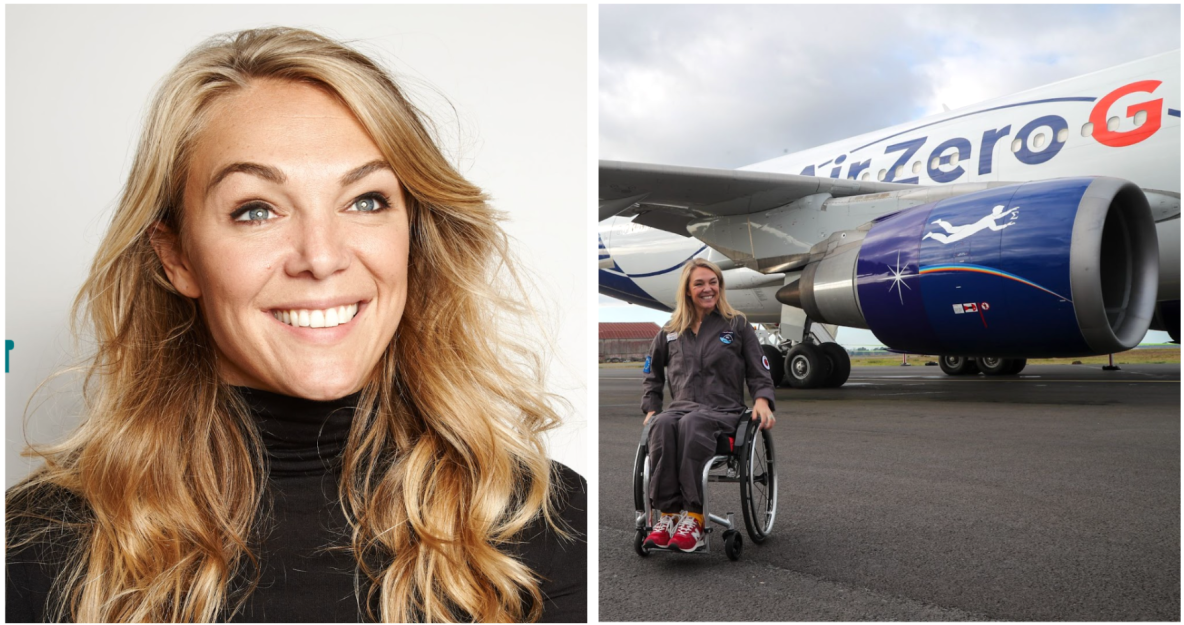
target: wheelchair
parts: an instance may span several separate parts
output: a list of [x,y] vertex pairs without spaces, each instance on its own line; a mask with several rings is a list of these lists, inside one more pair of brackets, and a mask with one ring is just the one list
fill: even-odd
[[[747,534],[755,544],[764,543],[772,530],[777,508],[777,482],[773,441],[769,430],[761,430],[758,423],[751,422],[752,412],[748,410],[741,415],[735,435],[721,437],[714,456],[706,464],[702,475],[703,511],[705,522],[703,546],[690,553],[709,553],[713,522],[724,527],[723,537],[725,554],[732,561],[739,560],[743,547],[743,540],[732,511],[721,517],[710,512],[707,487],[710,482],[740,483],[741,510]],[[675,550],[646,547],[645,541],[656,519],[649,501],[650,462],[648,448],[652,420],[643,429],[633,467],[633,485],[636,519],[635,551],[643,558],[656,551],[679,551]]]

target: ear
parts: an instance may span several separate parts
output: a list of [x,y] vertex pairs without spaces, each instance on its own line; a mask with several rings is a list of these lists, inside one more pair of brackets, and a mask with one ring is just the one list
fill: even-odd
[[179,237],[173,230],[163,223],[158,221],[150,227],[150,243],[161,262],[169,280],[176,290],[183,295],[192,299],[200,298],[201,293],[197,282],[194,278],[194,274],[191,263],[181,248]]

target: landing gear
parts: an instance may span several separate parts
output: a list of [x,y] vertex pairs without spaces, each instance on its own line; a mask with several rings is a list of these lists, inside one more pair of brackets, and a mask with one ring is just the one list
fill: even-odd
[[826,381],[824,386],[828,388],[836,388],[842,386],[848,380],[851,369],[851,364],[850,357],[845,348],[836,343],[824,343],[819,346],[823,354],[830,360],[831,366],[831,372]]
[[939,364],[943,372],[950,376],[963,375],[972,375],[978,373],[979,369],[978,365],[973,358],[962,356],[941,356]]
[[[784,357],[783,369],[785,381],[793,388],[803,389],[824,388],[836,388],[843,385],[849,378],[851,367],[850,356],[842,346],[833,342],[814,343],[819,339],[811,333],[811,320],[807,318],[804,324],[803,333],[804,341],[791,347]],[[770,347],[762,346],[768,356]],[[774,367],[772,372],[777,373]]]
[[1007,373],[1009,368],[1010,363],[1009,359],[997,357],[979,357],[977,361],[979,369],[986,375],[1002,375]]
[[790,384],[794,388],[809,389],[821,387],[829,376],[831,365],[830,360],[824,356],[818,346],[807,343],[800,343],[789,350],[784,361]]
[[849,377],[851,368],[850,358],[846,350],[837,343],[825,343],[818,345],[807,343],[801,343],[791,348],[785,358],[785,373],[790,386],[801,389],[826,388],[836,388],[843,385]]
[[986,375],[1016,375],[1026,367],[1026,359],[1020,358],[980,357],[977,360],[979,369]]
[[942,356],[939,362],[941,369],[948,375],[973,375],[980,372],[990,376],[1003,375],[1014,375],[1020,373],[1026,366],[1027,360],[1023,358],[981,357],[975,358],[963,356]]
[[785,378],[785,357],[775,346],[769,345],[761,345],[762,351],[770,366],[770,373],[775,386],[782,387],[787,385]]

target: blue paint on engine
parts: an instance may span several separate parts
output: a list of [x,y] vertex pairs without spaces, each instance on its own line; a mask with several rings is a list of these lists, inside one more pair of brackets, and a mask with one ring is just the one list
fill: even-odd
[[1078,178],[1035,182],[987,190],[916,207],[877,220],[863,242],[857,266],[857,284],[860,306],[872,332],[887,346],[918,353],[1031,357],[1090,353],[1078,328],[1070,285],[1070,244],[1077,207],[1092,178]]

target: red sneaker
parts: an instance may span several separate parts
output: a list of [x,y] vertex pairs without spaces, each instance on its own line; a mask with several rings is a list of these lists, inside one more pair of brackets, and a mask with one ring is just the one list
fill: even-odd
[[648,547],[666,548],[671,540],[671,534],[675,526],[679,521],[679,515],[673,514],[663,514],[655,525],[644,543]]
[[675,529],[674,535],[670,539],[668,544],[672,548],[676,548],[686,552],[690,552],[695,550],[703,545],[703,527],[698,520],[688,514],[687,516],[683,517]]

